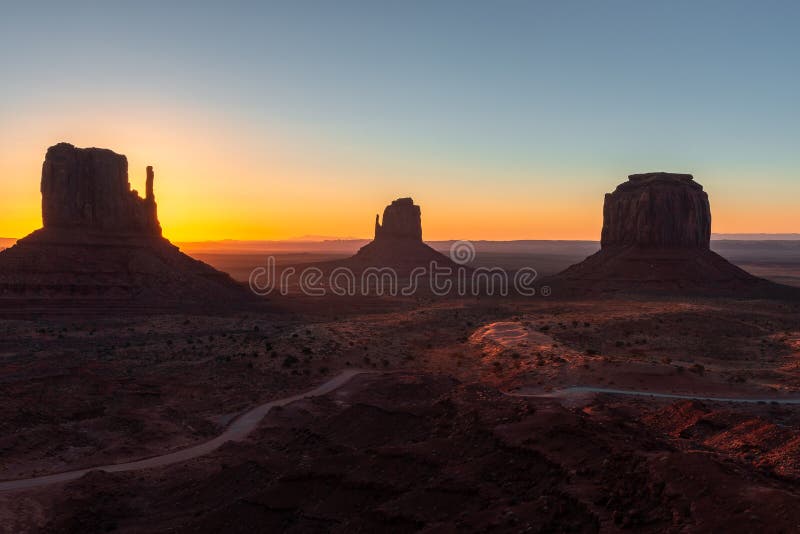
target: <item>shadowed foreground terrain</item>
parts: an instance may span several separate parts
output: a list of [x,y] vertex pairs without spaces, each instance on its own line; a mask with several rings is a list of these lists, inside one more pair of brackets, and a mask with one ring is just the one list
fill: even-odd
[[579,301],[548,299],[468,299],[318,298],[290,296],[271,298],[271,313],[103,317],[2,315],[0,344],[2,387],[2,480],[15,479],[144,458],[176,450],[215,438],[239,414],[261,403],[312,389],[344,369],[357,367],[381,372],[357,377],[332,393],[271,411],[247,438],[185,463],[126,473],[92,472],[73,482],[0,495],[0,523],[7,532],[266,531],[322,532],[385,531],[409,532],[442,527],[462,531],[642,530],[793,531],[800,522],[796,504],[800,495],[800,407],[788,405],[681,400],[564,391],[576,385],[726,398],[800,398],[800,304],[726,299]]
[[[222,271],[230,273],[235,280],[246,281],[254,267],[264,266],[267,256],[274,257],[278,267],[306,264],[343,259],[355,253],[366,241],[292,242],[271,242],[247,243],[234,241],[223,247],[215,244],[197,243],[180,243],[182,250]],[[541,276],[551,276],[582,260],[599,250],[599,242],[585,241],[523,241],[503,242],[473,241],[477,254],[472,267],[499,267],[513,271],[522,267],[534,267]],[[753,275],[786,285],[800,286],[800,240],[767,240],[745,239],[740,236],[735,239],[719,239],[711,241],[711,249]],[[427,243],[437,251],[448,254],[453,241],[434,241]]]

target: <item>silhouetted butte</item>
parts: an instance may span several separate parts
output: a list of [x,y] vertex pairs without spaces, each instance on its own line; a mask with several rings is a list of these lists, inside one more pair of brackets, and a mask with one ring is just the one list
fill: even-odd
[[690,174],[655,172],[631,175],[611,193],[605,195],[600,251],[556,276],[562,290],[639,291],[725,291],[775,286],[744,271],[710,250],[711,216],[708,195]]
[[42,168],[41,186],[43,227],[18,241],[13,247],[0,252],[0,301],[32,301],[40,303],[74,301],[118,301],[153,306],[217,304],[238,301],[247,297],[247,293],[226,274],[186,255],[162,236],[154,193],[154,173],[151,166],[146,169],[146,194],[143,199],[129,186],[127,158],[110,150],[97,148],[78,148],[66,142],[48,148]]

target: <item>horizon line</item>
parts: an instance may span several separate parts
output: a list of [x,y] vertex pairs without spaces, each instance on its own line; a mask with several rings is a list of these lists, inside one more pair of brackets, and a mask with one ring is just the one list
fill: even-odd
[[[314,239],[303,236],[279,239],[254,239],[228,238],[197,240],[174,240],[175,243],[184,244],[227,243],[315,243],[361,241],[373,241],[372,237],[358,237],[346,236],[342,237],[332,236],[311,236],[316,238]],[[732,233],[711,233],[711,240],[800,240],[800,232],[785,233],[749,232],[736,232]],[[507,243],[530,242],[599,242],[600,238],[572,239],[548,238],[496,239],[479,239],[448,238],[444,239],[423,239],[424,242],[433,243],[439,242],[468,241],[475,243],[488,242],[496,243],[500,242]],[[19,241],[22,237],[0,237],[0,240],[9,241]]]

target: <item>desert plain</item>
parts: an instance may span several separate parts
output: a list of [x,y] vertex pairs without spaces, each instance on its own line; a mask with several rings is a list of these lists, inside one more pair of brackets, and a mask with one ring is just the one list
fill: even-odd
[[15,480],[154,457],[213,439],[249,408],[310,390],[346,370],[363,370],[330,394],[304,399],[270,410],[249,435],[194,459],[163,467],[116,473],[96,470],[69,482],[0,493],[0,523],[6,531],[134,532],[369,531],[611,531],[631,528],[651,532],[732,529],[794,531],[800,522],[797,504],[800,467],[800,349],[800,304],[792,301],[725,298],[672,298],[564,299],[557,297],[314,297],[294,294],[271,296],[251,309],[207,314],[51,310],[32,313],[5,308],[0,325],[0,374],[3,378],[0,480]]

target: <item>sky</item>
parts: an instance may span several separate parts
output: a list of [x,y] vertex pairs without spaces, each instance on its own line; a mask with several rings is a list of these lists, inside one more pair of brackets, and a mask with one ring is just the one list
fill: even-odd
[[800,232],[800,31],[800,3],[761,1],[567,1],[243,2],[0,2],[0,237],[20,237],[41,226],[39,181],[45,149],[59,142],[108,148],[127,155],[131,185],[142,192],[147,164],[155,166],[159,216],[166,236],[177,241],[224,239],[284,239],[307,235],[370,237],[376,214],[394,198],[410,196],[422,207],[424,239],[598,239],[601,225],[603,196],[633,172],[691,172],[710,194],[714,233]]

